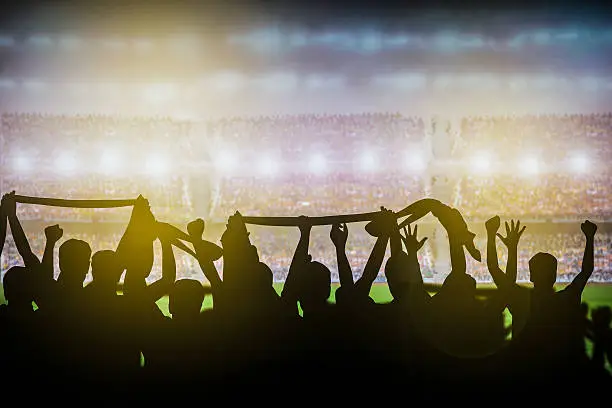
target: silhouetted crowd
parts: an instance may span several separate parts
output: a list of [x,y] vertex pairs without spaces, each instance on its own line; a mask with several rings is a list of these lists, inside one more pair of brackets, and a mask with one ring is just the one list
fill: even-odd
[[[580,270],[563,289],[556,288],[558,259],[544,250],[531,254],[528,263],[530,285],[518,284],[519,242],[526,227],[514,219],[501,228],[499,215],[486,220],[486,257],[475,247],[475,236],[458,210],[432,198],[417,200],[398,213],[382,208],[364,228],[376,240],[357,277],[346,248],[350,228],[340,222],[330,226],[329,237],[335,251],[335,264],[340,284],[331,303],[331,266],[315,260],[319,247],[311,245],[312,218],[303,215],[295,219],[299,234],[281,294],[273,288],[273,269],[263,260],[239,211],[229,217],[219,245],[203,238],[206,226],[201,218],[188,223],[186,232],[156,218],[147,200],[139,195],[117,246],[93,251],[89,242],[74,237],[55,247],[65,233],[57,223],[46,227],[43,257],[35,255],[18,218],[15,192],[2,196],[0,231],[2,249],[9,230],[23,263],[6,270],[2,281],[6,303],[0,306],[3,388],[20,384],[33,392],[47,386],[52,393],[22,397],[67,400],[78,395],[97,403],[178,401],[184,399],[243,398],[252,401],[278,391],[295,403],[316,396],[319,404],[329,391],[346,401],[383,386],[386,397],[415,399],[415,395],[438,402],[490,392],[500,397],[517,393],[553,397],[569,379],[573,387],[604,387],[611,382],[607,367],[612,351],[611,311],[607,306],[591,309],[582,300],[582,293],[594,271],[597,225],[587,220],[580,224],[583,249]],[[419,238],[417,221],[431,212],[448,233],[450,270],[439,290],[431,294],[425,286],[419,256],[428,238]],[[177,278],[176,254],[178,250],[190,252],[210,286],[206,289],[199,278]],[[482,295],[467,265],[485,262],[496,289]],[[376,303],[369,294],[382,269],[393,299],[388,303]],[[154,263],[161,264],[161,276],[153,281],[150,276]],[[168,316],[159,308],[158,301],[168,295]],[[506,266],[499,266],[499,246],[506,250]],[[212,296],[213,308],[202,308],[206,296]],[[156,259],[154,245],[161,245],[161,259]],[[512,315],[512,326],[506,326],[505,312]],[[587,352],[586,341],[592,342],[592,353]],[[84,285],[88,273],[93,279]]]

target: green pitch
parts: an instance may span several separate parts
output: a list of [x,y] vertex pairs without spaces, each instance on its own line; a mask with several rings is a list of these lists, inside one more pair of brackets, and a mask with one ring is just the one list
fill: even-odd
[[[612,307],[612,284],[589,284],[585,289],[582,300],[587,302],[591,308],[606,305]],[[370,292],[370,296],[378,303],[385,303],[391,301],[392,297],[386,284],[374,284]],[[168,313],[168,298],[163,298],[158,301],[158,305],[162,311],[166,314]],[[203,307],[206,309],[212,307],[212,297],[208,294],[205,299]],[[335,301],[334,294],[339,284],[332,285],[331,302]],[[283,283],[274,283],[275,288],[279,294],[282,291]],[[487,285],[481,285],[483,288]]]

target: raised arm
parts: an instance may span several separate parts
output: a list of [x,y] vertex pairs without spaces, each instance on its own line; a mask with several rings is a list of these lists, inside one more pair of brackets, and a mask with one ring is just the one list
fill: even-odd
[[464,245],[462,241],[457,239],[457,237],[453,235],[451,231],[449,231],[449,245],[450,249],[451,269],[450,273],[461,274],[465,274],[467,269],[464,249]]
[[[520,227],[520,221],[515,222],[511,219],[511,224],[505,223],[506,233],[505,238],[497,232],[500,225],[500,220],[499,216],[494,216],[485,223],[487,234],[487,267],[495,283],[498,288],[505,288],[516,282],[517,274],[517,269],[518,245],[520,238],[526,227]],[[508,249],[508,256],[506,270],[505,274],[499,267],[496,243],[497,236],[505,244]]]
[[397,218],[391,210],[381,207],[381,212],[373,221],[376,230],[380,232],[364,268],[363,273],[357,281],[355,286],[359,294],[363,296],[369,296],[372,285],[380,272],[389,240],[391,240],[391,255],[402,252],[402,244],[400,234],[397,227]]
[[164,296],[169,294],[176,280],[176,263],[172,243],[171,243],[174,236],[173,232],[165,227],[166,224],[158,222],[158,236],[161,244],[162,254],[162,275],[160,279],[148,285],[147,289],[148,295],[153,302],[155,302]]
[[222,290],[223,284],[216,267],[213,258],[207,249],[206,243],[202,238],[205,226],[204,220],[198,218],[188,224],[187,229],[192,241],[200,268],[210,284],[213,295],[213,298],[219,298],[219,294]]
[[54,276],[54,262],[53,258],[54,254],[54,249],[57,242],[61,239],[63,235],[63,230],[57,224],[46,227],[45,230],[46,242],[42,262],[42,266],[40,270],[43,279],[52,280]]
[[293,256],[285,283],[281,295],[281,299],[293,309],[293,307],[297,307],[299,276],[302,271],[311,260],[311,256],[308,254],[310,234],[312,227],[306,216],[299,217],[301,221],[299,226],[300,232],[300,238]]
[[16,214],[16,209],[15,192],[13,191],[4,195],[2,199],[2,206],[7,216],[13,238],[18,251],[22,258],[26,267],[29,268],[36,268],[40,265],[40,261],[32,251],[26,236]]
[[581,271],[573,280],[568,287],[569,289],[574,290],[581,294],[593,272],[594,268],[594,239],[597,229],[597,225],[587,220],[581,224],[581,229],[584,234],[586,239]]
[[348,236],[348,229],[346,224],[333,224],[330,233],[330,238],[335,246],[340,286],[346,288],[353,287],[354,283],[350,264],[346,255],[346,244]]
[[521,227],[520,221],[511,220],[511,224],[505,223],[506,233],[505,237],[500,234],[496,234],[508,249],[508,255],[506,269],[506,273],[507,281],[511,283],[516,283],[518,272],[518,245],[521,237],[526,228],[526,226]]
[[[421,271],[417,253],[424,245],[428,238],[426,237],[419,241],[418,238],[418,225],[415,226],[413,231],[409,225],[403,228],[404,235],[400,235],[405,246],[407,255],[406,259],[408,268],[407,272],[414,275],[410,277],[412,285],[411,283],[412,289],[424,289],[422,285],[423,283]],[[419,282],[420,286],[414,284]]]
[[5,213],[4,206],[1,204],[4,202],[0,203],[0,256],[2,252],[4,247],[6,237],[7,227],[7,217]]
[[122,265],[126,269],[124,289],[124,294],[137,297],[145,293],[146,286],[146,278],[150,273],[154,262],[153,243],[157,236],[156,221],[151,211],[147,200],[139,196],[133,209],[130,220],[116,250],[118,258]]

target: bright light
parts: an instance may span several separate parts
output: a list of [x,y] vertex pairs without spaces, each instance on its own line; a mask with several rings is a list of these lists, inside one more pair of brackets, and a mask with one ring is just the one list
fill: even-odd
[[29,159],[27,157],[23,156],[16,156],[14,160],[14,170],[17,172],[21,173],[25,173],[31,170],[31,163]]
[[77,161],[75,156],[71,153],[66,152],[61,154],[57,157],[55,161],[55,165],[56,171],[60,172],[65,174],[74,172],[77,168]]
[[160,83],[158,84],[154,84],[146,87],[144,91],[144,96],[147,102],[155,104],[164,102],[168,101],[175,96],[176,90],[173,84],[167,83]]
[[588,159],[585,155],[579,154],[572,157],[571,162],[571,166],[572,170],[578,173],[585,173],[589,168],[589,161]]
[[471,160],[471,167],[473,172],[477,173],[488,172],[491,167],[491,161],[489,155],[486,153],[482,152],[473,156]]
[[311,172],[315,174],[322,174],[326,172],[327,168],[327,162],[324,156],[320,154],[314,154],[310,159],[308,165],[308,167]]
[[539,173],[540,171],[540,163],[537,157],[526,157],[520,164],[520,169],[524,174],[529,175],[534,175]]
[[38,46],[43,46],[41,47],[49,46],[53,44],[53,40],[49,37],[44,35],[35,35],[31,37],[30,37],[28,41],[32,44]]
[[168,170],[168,164],[166,159],[162,155],[158,154],[150,154],[145,163],[145,170],[148,174],[155,175],[161,175],[165,174]]
[[121,156],[115,151],[111,150],[107,150],[102,154],[100,162],[100,171],[103,173],[116,173],[120,171],[122,166],[121,165]]
[[233,171],[237,166],[237,160],[234,154],[228,151],[221,151],[216,155],[215,159],[214,164],[218,171],[225,173],[229,173]]
[[70,50],[78,49],[82,44],[82,40],[79,38],[71,36],[63,36],[59,41],[60,46],[66,49],[72,49]]
[[15,41],[13,37],[7,36],[0,36],[0,47],[10,47],[14,45],[15,43]]
[[406,165],[408,170],[412,172],[416,172],[418,173],[424,171],[426,167],[426,162],[423,156],[423,152],[419,151],[409,151],[406,157]]
[[270,156],[266,156],[261,159],[258,164],[258,169],[261,174],[267,176],[273,176],[278,173],[280,167],[278,161],[274,158]]
[[360,160],[360,169],[363,171],[368,172],[372,172],[377,170],[378,168],[378,163],[377,158],[372,152],[366,151],[362,153]]

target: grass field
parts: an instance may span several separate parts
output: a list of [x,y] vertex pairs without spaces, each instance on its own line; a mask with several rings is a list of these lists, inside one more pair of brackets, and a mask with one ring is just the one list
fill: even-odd
[[[612,307],[612,284],[589,284],[585,289],[583,296],[583,301],[586,301],[591,307],[595,307],[605,305]],[[369,295],[378,303],[383,303],[391,301],[392,297],[386,284],[374,284]],[[168,298],[162,298],[158,303],[161,310],[166,314],[168,313]],[[212,307],[212,297],[207,294],[203,307],[208,308]],[[278,293],[282,291],[283,283],[276,283],[274,286]],[[333,284],[332,289],[331,300],[334,301],[334,293],[339,284]],[[481,287],[486,287],[486,285],[481,285]]]

